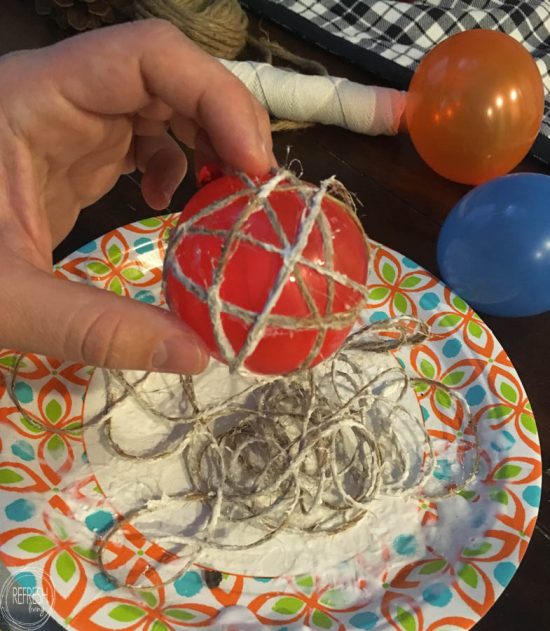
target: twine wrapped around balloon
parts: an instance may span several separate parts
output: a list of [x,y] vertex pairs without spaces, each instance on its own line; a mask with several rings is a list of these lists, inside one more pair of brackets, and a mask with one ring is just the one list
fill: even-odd
[[[326,197],[341,201],[339,205],[358,227],[364,251],[369,257],[369,245],[355,212],[353,199],[346,189],[333,177],[322,182],[318,188],[304,182],[284,168],[272,173],[266,181],[255,182],[244,173],[237,174],[245,187],[225,197],[215,200],[181,223],[173,230],[166,255],[163,272],[165,294],[168,304],[173,307],[170,276],[208,308],[213,334],[221,360],[233,371],[241,369],[253,354],[269,326],[289,332],[302,331],[313,331],[317,333],[315,342],[296,370],[309,367],[318,356],[330,331],[347,329],[356,322],[366,302],[368,291],[365,285],[335,269],[332,227],[325,214],[323,203]],[[281,261],[278,275],[261,310],[254,312],[221,297],[221,291],[229,261],[241,243],[248,243],[258,250],[277,254]],[[194,235],[214,236],[221,239],[222,251],[218,261],[212,260],[213,272],[211,285],[205,287],[184,272],[176,254],[185,239]],[[274,191],[279,194],[289,191],[296,193],[302,204],[298,233],[291,243],[269,198]],[[310,313],[306,316],[279,315],[273,310],[291,276],[297,284]],[[229,230],[205,227],[203,221],[240,199],[246,200],[236,222]],[[278,238],[280,246],[257,238],[244,229],[254,212],[265,214]],[[301,268],[311,269],[327,281],[327,304],[323,313],[303,278]],[[223,314],[232,316],[249,327],[245,340],[236,351],[221,320]],[[323,242],[323,260],[318,262],[303,255],[314,228],[318,229]],[[337,286],[353,290],[354,294],[361,297],[345,308],[334,306]]]

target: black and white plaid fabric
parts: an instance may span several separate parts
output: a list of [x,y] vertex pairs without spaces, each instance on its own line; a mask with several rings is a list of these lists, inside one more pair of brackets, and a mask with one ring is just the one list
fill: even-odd
[[546,93],[545,114],[540,136],[533,153],[550,163],[550,0],[503,1],[499,0],[475,0],[468,2],[460,0],[426,0],[415,2],[400,2],[385,0],[251,0],[244,3],[251,9],[273,20],[341,56],[361,65],[367,70],[405,87],[419,61],[433,46],[454,33],[474,28],[497,29],[507,33],[522,43],[535,58],[544,82]]

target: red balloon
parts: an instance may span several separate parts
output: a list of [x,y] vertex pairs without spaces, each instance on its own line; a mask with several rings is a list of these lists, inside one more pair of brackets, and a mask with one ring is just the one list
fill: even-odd
[[[322,203],[323,229],[320,218],[316,221],[301,255],[302,259],[293,269],[271,311],[268,323],[257,346],[244,362],[244,366],[253,372],[265,374],[284,374],[303,367],[305,361],[311,367],[333,354],[345,340],[364,301],[364,291],[330,279],[325,270],[330,270],[364,287],[368,270],[368,247],[363,230],[353,211],[336,198],[326,195]],[[236,355],[241,350],[257,314],[262,312],[282,267],[283,259],[280,253],[285,247],[263,205],[246,220],[240,231],[243,237],[235,239],[218,290],[223,306],[220,318],[221,330]],[[186,222],[214,202],[220,202],[219,209],[194,223],[195,228],[186,231],[175,252],[170,252],[167,259],[173,256],[185,276],[206,292],[211,289],[230,232],[255,193],[238,176],[225,176],[215,180],[198,191],[183,210],[179,223]],[[165,293],[170,308],[202,338],[213,355],[220,361],[224,361],[207,303],[178,280],[174,274],[172,264],[167,263],[165,273]],[[282,182],[267,197],[289,244],[293,244],[298,236],[306,208],[302,194],[295,190],[283,190],[286,182]],[[228,304],[236,307],[238,313],[228,313]],[[331,323],[325,331],[318,324],[323,321]],[[314,269],[303,262],[309,261],[320,267]],[[340,322],[332,320],[334,314],[344,319]],[[259,243],[269,244],[265,250]]]
[[408,129],[416,149],[429,166],[441,175],[451,180],[467,184],[479,184],[492,178],[506,174],[524,158],[536,138],[543,117],[544,91],[541,76],[531,55],[522,45],[510,36],[498,31],[475,29],[457,34],[440,43],[424,57],[412,79],[407,99],[406,116]]

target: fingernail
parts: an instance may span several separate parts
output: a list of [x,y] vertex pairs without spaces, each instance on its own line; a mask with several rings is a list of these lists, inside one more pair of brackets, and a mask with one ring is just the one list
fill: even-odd
[[161,372],[169,372],[183,374],[197,374],[203,371],[208,364],[209,356],[205,348],[200,342],[187,337],[178,336],[169,338],[162,341],[154,352],[152,359],[152,365],[154,370]]

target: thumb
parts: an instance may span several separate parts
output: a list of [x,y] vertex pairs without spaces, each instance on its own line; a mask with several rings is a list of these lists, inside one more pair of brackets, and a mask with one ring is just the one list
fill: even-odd
[[129,298],[120,297],[108,291],[64,280],[23,262],[10,270],[10,281],[3,283],[3,302],[7,307],[0,315],[0,342],[4,345],[25,352],[34,352],[58,358],[79,361],[89,365],[123,369],[131,369],[192,374],[201,372],[208,365],[208,354],[204,345],[193,331],[172,314],[160,308],[145,304]]

